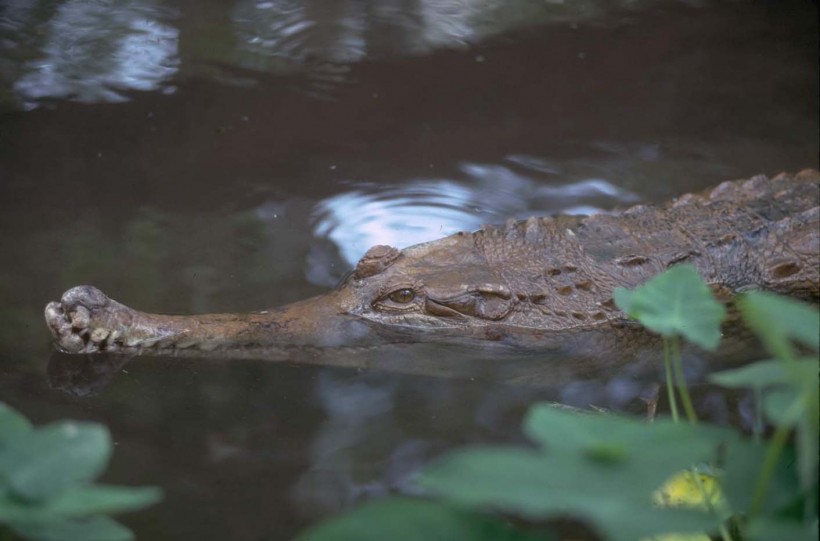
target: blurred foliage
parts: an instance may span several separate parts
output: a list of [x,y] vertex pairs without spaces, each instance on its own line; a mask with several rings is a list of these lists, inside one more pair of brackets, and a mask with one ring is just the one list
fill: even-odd
[[511,521],[465,510],[457,507],[418,499],[397,497],[363,505],[355,512],[324,523],[299,539],[313,539],[347,539],[359,541],[382,541],[388,539],[408,541],[445,541],[462,539],[486,541],[547,541],[554,538],[546,533],[526,533],[514,527]]
[[745,320],[764,342],[769,352],[786,362],[787,369],[795,357],[794,341],[816,352],[820,349],[820,335],[818,331],[820,324],[820,313],[814,308],[794,300],[763,292],[754,292],[741,297],[739,306]]
[[[712,382],[731,387],[742,386],[768,390],[763,402],[763,409],[768,421],[776,427],[766,458],[766,464],[773,462],[787,444],[790,433],[794,431],[796,436],[797,468],[802,490],[807,496],[804,514],[817,513],[818,430],[820,411],[820,375],[818,371],[818,354],[820,350],[820,313],[814,308],[793,300],[761,292],[754,292],[743,296],[738,303],[744,318],[760,337],[775,360],[759,362],[746,367],[713,375]],[[769,482],[769,472],[764,468],[759,478],[751,505],[754,515],[759,511]],[[806,350],[812,353],[811,357],[799,358],[797,353]]]
[[677,421],[678,417],[675,388],[678,392],[690,423],[696,423],[696,417],[683,372],[679,340],[681,336],[707,350],[715,350],[721,338],[720,325],[726,315],[726,309],[715,299],[707,285],[703,281],[694,266],[686,263],[673,267],[632,291],[620,287],[614,289],[613,296],[617,306],[629,316],[638,320],[646,328],[662,336],[664,340],[664,361],[668,396],[673,419]]
[[123,541],[133,539],[133,535],[128,529],[104,515],[112,513],[141,509],[158,501],[162,496],[157,488],[130,488],[93,484],[93,480],[102,473],[108,463],[112,450],[111,438],[106,428],[98,424],[63,421],[35,428],[21,415],[0,402],[0,537],[6,528],[24,538],[39,541]]
[[[817,490],[817,337],[820,333],[816,308],[764,293],[748,293],[738,303],[745,319],[777,358],[711,376],[713,381],[726,386],[765,389],[764,409],[776,432],[768,443],[746,438],[736,430],[701,424],[683,424],[662,418],[649,423],[610,414],[590,414],[568,411],[544,404],[533,406],[522,427],[532,443],[532,447],[490,446],[468,448],[448,454],[420,471],[412,489],[430,499],[393,498],[370,504],[304,531],[300,541],[329,541],[391,538],[399,541],[417,539],[416,532],[424,531],[427,539],[448,539],[454,525],[463,524],[465,513],[477,513],[480,521],[496,520],[500,524],[527,525],[527,531],[548,534],[550,519],[572,517],[590,526],[601,539],[620,541],[651,540],[656,541],[720,539],[724,541],[744,541],[781,539],[818,540]],[[621,302],[640,316],[647,314],[654,328],[668,335],[680,333],[712,348],[724,314],[694,270],[678,266],[639,291],[620,294]],[[464,526],[456,538],[479,540],[489,538]],[[812,358],[797,358],[795,353],[809,347],[816,355]],[[493,539],[517,539],[514,528]],[[791,431],[797,431],[796,448],[788,444]]]

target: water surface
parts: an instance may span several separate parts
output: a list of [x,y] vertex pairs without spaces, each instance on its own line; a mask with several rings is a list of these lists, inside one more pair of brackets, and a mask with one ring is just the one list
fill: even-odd
[[[0,397],[39,423],[68,417],[101,421],[110,427],[118,446],[106,482],[163,486],[168,497],[160,506],[122,518],[144,539],[285,539],[326,514],[402,489],[410,472],[445,450],[471,442],[521,441],[518,424],[528,405],[539,399],[643,412],[658,372],[600,363],[579,373],[564,369],[577,359],[531,363],[533,377],[503,377],[504,368],[471,374],[460,369],[487,352],[429,348],[383,352],[382,369],[363,370],[315,364],[308,352],[279,363],[221,359],[81,358],[52,353],[41,308],[74,284],[92,283],[126,304],[159,312],[241,311],[265,308],[326,291],[372,243],[404,246],[511,218],[560,213],[605,212],[641,201],[654,201],[729,179],[818,167],[818,9],[808,2],[514,2],[382,1],[162,2],[123,0],[104,2],[15,0],[0,9]],[[705,388],[697,392],[698,407],[706,418],[749,427],[750,399]],[[695,379],[709,366],[690,364]]]

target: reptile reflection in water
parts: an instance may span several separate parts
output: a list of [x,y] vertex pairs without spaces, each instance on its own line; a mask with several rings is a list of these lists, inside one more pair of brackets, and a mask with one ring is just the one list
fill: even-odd
[[71,355],[56,351],[51,354],[47,364],[46,371],[50,387],[59,390],[76,397],[88,397],[97,395],[108,386],[117,374],[133,359],[134,355]]

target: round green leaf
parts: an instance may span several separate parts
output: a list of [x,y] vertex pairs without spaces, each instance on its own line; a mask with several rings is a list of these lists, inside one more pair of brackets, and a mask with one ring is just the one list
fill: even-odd
[[676,457],[688,458],[692,462],[707,460],[720,445],[737,437],[734,433],[726,429],[710,426],[694,427],[688,424],[674,422],[666,418],[660,418],[651,424],[620,415],[573,412],[547,404],[538,404],[529,409],[522,428],[529,437],[549,451],[563,451],[571,454],[590,453],[594,455],[603,448],[611,450],[617,449],[619,454],[643,458],[646,453],[665,454],[671,461]]
[[62,521],[72,518],[86,517],[94,514],[123,512],[136,510],[157,502],[162,496],[160,489],[147,487],[143,488],[100,486],[91,485],[62,491],[58,496],[41,502],[30,503],[16,498],[4,491],[0,491],[0,522],[37,522]]
[[763,402],[764,410],[767,418],[776,425],[781,426],[791,426],[795,424],[802,413],[802,409],[795,406],[801,398],[798,390],[786,388],[774,390],[768,393],[765,397]]
[[636,319],[647,328],[665,337],[679,335],[706,349],[712,350],[716,348],[720,338],[720,325],[726,314],[725,308],[714,297],[709,288],[692,265],[684,264],[675,266],[648,281],[642,286],[632,291],[618,288],[614,291],[614,299],[618,307],[630,316]]
[[112,447],[109,434],[105,427],[93,423],[59,422],[23,434],[7,442],[0,450],[0,478],[5,478],[8,488],[16,497],[29,501],[36,501],[53,497],[69,487],[79,483],[89,483],[103,471],[108,462]]
[[572,453],[552,453],[548,455],[529,450],[505,448],[477,448],[451,454],[425,470],[420,480],[421,486],[455,504],[470,508],[495,510],[533,520],[572,516],[589,523],[607,539],[614,541],[630,541],[668,532],[693,532],[713,530],[720,522],[719,518],[700,511],[688,509],[661,509],[651,506],[651,493],[660,486],[671,472],[657,460],[653,463],[624,460],[617,463],[605,463]]
[[159,489],[151,487],[124,487],[93,485],[65,492],[57,499],[49,502],[49,506],[52,512],[64,515],[73,516],[97,513],[114,513],[137,510],[158,502],[162,497],[162,493]]
[[780,357],[788,356],[788,342],[793,339],[816,352],[820,349],[820,311],[815,307],[796,300],[765,292],[751,292],[742,296],[737,304],[746,322],[762,339],[772,353]]

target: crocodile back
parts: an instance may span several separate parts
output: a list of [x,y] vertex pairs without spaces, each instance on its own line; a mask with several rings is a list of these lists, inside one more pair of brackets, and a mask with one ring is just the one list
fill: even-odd
[[820,298],[820,178],[816,172],[804,172],[794,176],[780,175],[771,179],[761,176],[742,181],[728,181],[702,194],[687,194],[664,206],[638,205],[617,214],[539,218],[486,227],[475,234],[475,244],[496,276],[518,295],[518,314],[512,314],[509,324],[559,329],[588,326],[623,317],[611,301],[614,287],[635,287],[674,264],[690,262],[716,290],[727,295],[755,288],[760,288],[817,302]]

